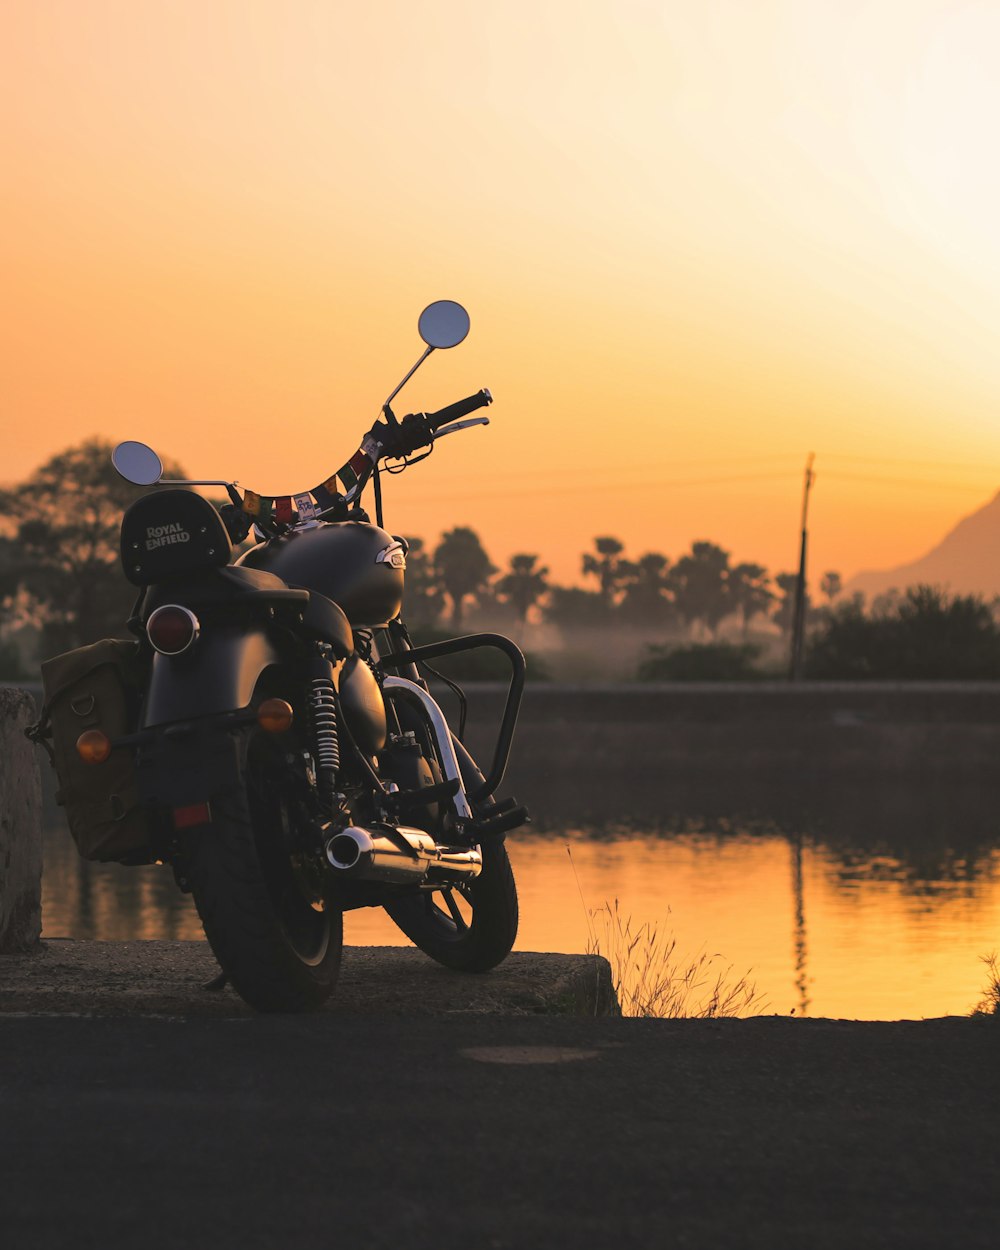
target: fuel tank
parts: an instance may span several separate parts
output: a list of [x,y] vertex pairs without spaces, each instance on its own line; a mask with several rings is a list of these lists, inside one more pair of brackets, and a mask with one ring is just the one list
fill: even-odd
[[238,564],[275,574],[291,586],[317,590],[340,606],[353,626],[381,626],[397,615],[402,603],[405,560],[402,546],[384,530],[370,523],[343,521],[296,529],[252,548],[237,560]]

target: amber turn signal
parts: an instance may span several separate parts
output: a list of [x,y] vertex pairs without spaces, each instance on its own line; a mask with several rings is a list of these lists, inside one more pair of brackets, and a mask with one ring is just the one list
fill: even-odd
[[81,759],[87,763],[95,764],[104,762],[111,755],[112,745],[107,735],[101,729],[90,729],[83,732],[79,737],[76,744],[76,748]]
[[269,698],[262,702],[257,711],[257,720],[262,729],[270,733],[281,733],[290,729],[293,721],[293,710],[289,703],[279,698]]

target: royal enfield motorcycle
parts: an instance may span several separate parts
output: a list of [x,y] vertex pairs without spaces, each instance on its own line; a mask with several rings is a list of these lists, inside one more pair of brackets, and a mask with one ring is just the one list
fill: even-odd
[[[391,404],[431,352],[457,346],[469,332],[469,315],[451,300],[425,308],[417,324],[427,349],[388,399],[355,455],[336,473],[297,495],[273,498],[226,481],[164,481],[157,453],[139,442],[121,443],[112,454],[115,467],[129,482],[153,488],[126,511],[121,529],[122,568],[139,593],[130,626],[139,639],[139,695],[134,729],[111,740],[99,727],[80,736],[78,753],[92,752],[96,768],[112,752],[132,759],[146,843],[124,861],[169,863],[182,890],[190,891],[223,974],[248,1004],[263,1012],[315,1009],[333,991],[341,960],[343,911],[381,905],[404,934],[432,958],[453,969],[482,973],[505,959],[516,937],[519,905],[504,836],[527,821],[525,808],[493,798],[507,765],[524,679],[524,658],[511,640],[484,633],[414,648],[402,618],[407,542],[384,529],[380,472],[403,470],[429,454],[443,437],[489,421],[471,414],[493,402],[488,389],[434,412],[395,417]],[[432,660],[479,647],[496,647],[510,660],[511,678],[493,757],[485,776],[462,744],[463,723],[454,732],[434,695]],[[192,487],[225,487],[230,502],[217,509]],[[374,523],[362,506],[362,494],[372,486]],[[234,544],[257,540],[234,561]]]

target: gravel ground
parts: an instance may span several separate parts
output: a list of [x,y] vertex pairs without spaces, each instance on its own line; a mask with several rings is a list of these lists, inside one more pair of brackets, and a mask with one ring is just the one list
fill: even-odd
[[287,1244],[401,1250],[456,1248],[724,1247],[742,1250],[995,1247],[1000,1222],[997,1021],[963,1019],[884,1023],[764,1018],[746,1021],[653,1021],[542,1014],[354,1015],[333,1010],[309,1016],[178,1018],[0,1014],[0,1224],[9,1245],[51,1250],[80,1245],[110,1250],[170,1250],[177,1246],[271,1250]]

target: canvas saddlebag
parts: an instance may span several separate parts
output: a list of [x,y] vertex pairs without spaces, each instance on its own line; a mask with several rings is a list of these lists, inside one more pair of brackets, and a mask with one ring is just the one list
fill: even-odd
[[133,748],[115,748],[103,763],[84,763],[76,749],[77,738],[87,729],[100,728],[112,741],[136,730],[143,676],[137,641],[106,639],[47,660],[41,667],[45,700],[40,721],[29,735],[47,747],[58,778],[57,802],[64,806],[70,830],[83,859],[104,861],[140,858],[149,841],[148,817],[139,797]]

